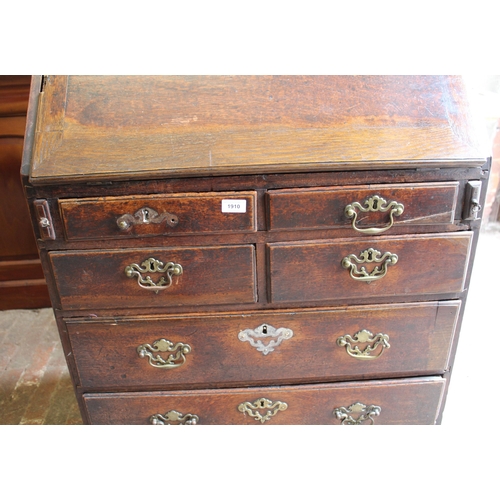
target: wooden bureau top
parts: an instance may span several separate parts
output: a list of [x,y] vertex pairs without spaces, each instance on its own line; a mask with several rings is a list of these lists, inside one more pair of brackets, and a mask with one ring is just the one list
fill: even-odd
[[485,155],[473,134],[464,87],[460,77],[424,76],[52,76],[33,78],[23,168],[33,184],[62,183],[68,182],[201,176],[385,168],[412,168],[424,166],[475,166],[484,163]]

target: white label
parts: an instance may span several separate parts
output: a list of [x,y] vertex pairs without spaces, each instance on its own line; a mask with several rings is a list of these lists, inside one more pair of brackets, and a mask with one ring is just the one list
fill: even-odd
[[222,213],[246,213],[246,204],[247,200],[223,199],[222,202]]

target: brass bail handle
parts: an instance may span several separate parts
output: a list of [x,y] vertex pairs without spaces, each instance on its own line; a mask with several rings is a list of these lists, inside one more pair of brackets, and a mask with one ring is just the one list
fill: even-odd
[[379,358],[383,354],[384,350],[390,348],[389,339],[389,335],[382,333],[374,334],[368,330],[364,329],[359,331],[353,336],[347,334],[342,336],[337,339],[337,345],[341,347],[345,347],[348,355],[354,358],[362,360],[374,360]]
[[348,407],[339,407],[334,409],[333,413],[336,418],[340,420],[342,425],[360,425],[366,422],[371,425],[375,424],[374,418],[380,415],[382,409],[380,406],[372,405],[367,405],[360,402],[356,402]]
[[152,343],[152,345],[147,343],[139,345],[136,349],[139,357],[147,359],[149,363],[152,367],[164,369],[172,369],[182,366],[186,361],[186,357],[192,350],[190,345],[179,342],[175,343],[163,338]]
[[[168,262],[165,264],[160,260],[153,258],[148,258],[141,265],[133,264],[126,266],[125,271],[126,276],[130,278],[136,277],[139,287],[153,291],[156,293],[169,287],[172,285],[172,276],[175,275],[177,276],[183,274],[183,269],[181,265],[173,262]],[[150,276],[149,273],[158,273],[165,274],[155,283]],[[142,275],[146,273],[146,277]]]
[[149,421],[152,425],[197,425],[199,421],[199,416],[191,413],[183,414],[175,410],[171,410],[163,414],[158,413],[150,416]]
[[[348,255],[342,260],[341,265],[346,269],[350,271],[350,275],[352,279],[369,283],[383,278],[387,273],[388,266],[396,265],[398,261],[398,256],[390,252],[385,252],[382,256],[382,252],[373,248],[369,248],[361,253],[359,257],[353,254]],[[358,267],[358,265],[366,263],[381,263],[381,266],[376,265],[370,273],[365,266]]]
[[[394,201],[388,202],[377,194],[364,201],[364,206],[356,201],[346,206],[344,212],[347,218],[352,219],[352,226],[354,230],[364,234],[375,235],[380,234],[390,229],[394,224],[394,216],[400,216],[404,210],[404,204]],[[357,210],[364,213],[371,212],[386,212],[390,210],[389,214],[390,222],[387,226],[380,228],[371,227],[363,229],[356,226],[358,214]]]

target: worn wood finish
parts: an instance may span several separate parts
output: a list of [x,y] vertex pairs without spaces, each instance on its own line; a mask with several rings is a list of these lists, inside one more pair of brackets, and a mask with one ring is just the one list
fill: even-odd
[[[255,274],[255,248],[251,245],[236,246],[198,247],[189,248],[163,247],[107,252],[98,251],[90,252],[52,252],[50,258],[61,304],[65,309],[98,308],[126,308],[158,307],[165,308],[184,305],[253,303],[256,299]],[[125,275],[125,268],[133,264],[141,265],[149,258],[157,259],[164,263],[173,262],[182,266],[183,273],[172,278],[172,285],[157,293],[140,287],[135,277],[130,278]],[[143,272],[143,277],[150,276],[156,284],[164,274]]]
[[[143,195],[200,192],[263,190],[315,187],[351,186],[366,185],[368,175],[366,170],[346,170],[336,171],[250,175],[165,178],[159,179],[121,180],[105,181],[86,181],[58,184],[36,185],[36,194],[38,198],[86,198],[90,197]],[[483,166],[457,165],[446,168],[431,168],[396,170],[376,170],[376,165],[368,166],[369,178],[373,184],[394,184],[460,181],[481,180],[487,176],[489,169]],[[23,175],[29,200],[34,197],[35,190],[27,178],[26,164]],[[24,147],[29,151],[29,140]],[[459,196],[458,204],[462,203]]]
[[[248,192],[203,193],[187,193],[172,195],[158,195],[143,197],[133,197],[61,200],[59,204],[63,220],[65,237],[69,240],[113,238],[128,238],[141,236],[172,235],[180,235],[202,233],[212,233],[251,232],[256,231],[256,192]],[[126,214],[132,216],[144,208],[155,211],[160,215],[167,213],[177,217],[177,222],[173,226],[164,221],[160,223],[133,224],[125,230],[121,230],[116,222]],[[245,204],[245,210],[240,212],[222,212],[222,205],[224,201],[243,207],[242,200]]]
[[[448,357],[460,305],[459,301],[402,305],[355,307],[345,309],[275,311],[264,313],[204,314],[169,317],[140,317],[109,320],[67,320],[67,328],[78,371],[80,384],[86,387],[114,389],[152,387],[159,389],[215,386],[289,384],[299,381],[311,382],[418,375],[443,373],[447,368]],[[139,346],[153,343],[161,339],[189,345],[191,349],[182,365],[168,369],[151,366],[147,357],[141,359],[136,351]],[[373,359],[354,358],[348,354],[345,346],[338,345],[337,340],[346,335],[354,336],[363,329],[369,329],[375,336],[380,333],[388,335],[390,348],[377,347],[372,353]],[[240,333],[263,326],[271,332],[271,327],[291,329],[294,335],[273,346],[278,337],[263,337],[260,351],[247,340],[240,340]],[[367,342],[357,344],[351,343],[365,349]],[[167,360],[168,353],[160,353]]]
[[[418,184],[363,186],[358,186],[351,188],[341,187],[269,191],[268,195],[269,201],[269,230],[278,230],[329,228],[352,225],[352,218],[346,217],[345,207],[357,202],[365,209],[367,199],[376,196],[382,197],[387,203],[378,205],[384,208],[395,202],[404,206],[403,213],[394,217],[394,226],[403,226],[427,225],[431,231],[433,225],[454,222],[459,185],[457,181],[452,183]],[[356,227],[363,229],[388,227],[390,223],[390,210],[365,212],[357,208]],[[361,234],[353,228],[353,236]],[[390,229],[385,234],[390,234]]]
[[[414,235],[403,237],[385,237],[336,241],[320,241],[293,243],[281,243],[269,244],[271,301],[275,303],[300,301],[305,302],[331,300],[343,298],[353,300],[366,297],[404,298],[405,295],[452,293],[460,293],[464,287],[469,254],[473,233],[467,232],[460,233],[441,235]],[[351,255],[359,257],[361,253],[370,248],[380,251],[381,256],[387,252],[397,255],[399,261],[394,265],[388,266],[386,275],[379,279],[369,283],[355,280],[350,276],[350,271],[342,266],[343,259]],[[383,264],[367,263],[357,265],[359,270],[363,265],[369,273],[377,266],[382,269]]]
[[[358,402],[368,405],[375,405],[381,408],[380,414],[374,418],[375,425],[431,425],[435,423],[444,387],[444,380],[438,376],[427,378],[403,379],[391,381],[379,381],[284,387],[263,387],[251,389],[216,390],[207,391],[112,394],[88,394],[83,397],[91,423],[100,425],[111,424],[149,424],[150,416],[158,413],[163,414],[173,409],[183,414],[194,414],[198,416],[200,425],[218,425],[222,424],[239,425],[263,425],[260,421],[237,409],[241,404],[247,402],[251,403],[263,397],[274,402],[280,401],[287,404],[287,408],[266,421],[264,425],[340,425],[342,420],[335,417],[334,409],[341,407],[348,407]],[[263,416],[268,410],[259,410]],[[370,424],[369,420],[363,424]]]
[[[482,183],[478,205],[484,205],[489,166],[475,139],[460,77],[364,76],[62,77],[33,78],[22,170],[22,176],[63,345],[84,420],[88,423],[148,423],[151,413],[173,410],[200,413],[200,423],[245,424],[257,422],[237,411],[239,403],[263,397],[287,399],[288,409],[272,418],[270,424],[339,424],[332,409],[360,402],[382,406],[375,424],[439,423],[464,307],[481,220],[464,216],[464,205],[471,201],[466,185],[472,180]],[[406,208],[390,230],[378,236],[357,233],[344,213],[346,205],[376,195],[403,203]],[[168,289],[153,293],[126,276],[125,267],[151,258],[176,262],[185,270]],[[371,249],[397,254],[398,260],[382,279],[369,283],[352,280],[342,258]],[[152,367],[137,352],[137,346],[162,339],[190,344],[184,365],[167,371]],[[375,360],[354,359],[336,339],[365,330],[388,335],[390,346]],[[179,224],[172,228],[144,224],[120,232],[116,219],[146,207],[179,215]],[[264,326],[291,329],[294,334],[265,355],[237,334]],[[221,215],[220,203],[226,195],[247,196],[247,213]],[[388,225],[387,214],[361,214],[357,223],[360,228]],[[46,221],[34,208],[41,202],[51,219]]]
[[467,119],[465,92],[459,77],[373,76],[353,77],[343,76],[195,76],[178,77],[132,76],[55,76],[46,78],[43,88],[36,131],[31,179],[35,183],[139,177],[165,177],[262,173],[360,168],[376,165],[380,167],[411,168],[412,163],[440,162],[448,166],[465,158],[480,165],[483,159]]

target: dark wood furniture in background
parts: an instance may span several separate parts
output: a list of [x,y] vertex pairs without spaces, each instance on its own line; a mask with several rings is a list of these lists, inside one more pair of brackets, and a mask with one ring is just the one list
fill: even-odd
[[180,77],[55,77],[33,78],[22,172],[34,226],[64,349],[85,423],[103,424],[432,424],[440,422],[466,299],[490,164],[475,141],[461,80],[455,77],[240,76]]
[[21,163],[31,76],[10,76],[0,75],[0,310],[50,307],[50,300],[41,265],[19,172]]

